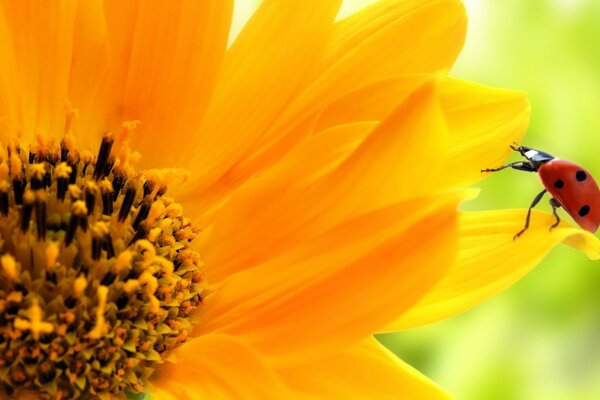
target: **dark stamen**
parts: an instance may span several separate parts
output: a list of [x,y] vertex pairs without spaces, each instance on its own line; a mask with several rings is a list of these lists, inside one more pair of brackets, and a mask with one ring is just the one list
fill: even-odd
[[22,232],[27,232],[29,228],[32,214],[34,209],[35,197],[32,192],[28,191],[24,196],[24,204],[23,204],[21,217],[20,226]]
[[140,206],[134,222],[131,226],[136,230],[138,230],[142,222],[145,220],[149,213],[152,204],[151,200],[147,199],[145,199]]
[[93,193],[93,189],[88,186],[85,191],[85,201],[87,209],[87,214],[88,216],[93,214],[96,200],[96,196],[94,192]]
[[112,238],[109,234],[104,237],[103,245],[103,249],[107,252],[107,258],[109,259],[115,256],[115,252],[112,240]]
[[106,166],[107,161],[109,160],[110,152],[112,148],[114,141],[111,136],[107,135],[103,137],[101,145],[98,154],[94,171],[93,176],[95,180],[99,180],[103,173]]
[[57,178],[57,199],[61,201],[64,201],[66,193],[68,188],[69,182],[69,178]]
[[135,199],[136,192],[135,187],[131,186],[125,191],[125,196],[121,205],[119,212],[118,221],[121,222],[125,221],[127,217]]
[[101,285],[108,286],[112,284],[115,280],[116,279],[116,275],[110,271],[106,273],[101,282]]
[[82,201],[75,201],[71,208],[71,215],[68,224],[65,236],[65,245],[69,246],[73,240],[78,226],[82,228],[85,232],[87,229],[87,209]]
[[20,179],[18,179],[13,181],[13,188],[15,199],[15,204],[20,206],[23,202],[23,196],[27,182],[25,178],[24,177]]
[[149,180],[145,182],[143,186],[143,196],[144,198],[148,196],[151,193],[155,186],[155,182]]
[[69,180],[69,184],[75,184],[77,179],[77,175],[78,169],[76,162],[72,164],[69,165],[72,167],[71,175],[70,173]]
[[104,192],[106,193],[102,193],[102,197],[103,213],[105,215],[112,215],[113,213],[113,209],[112,192]]
[[126,180],[124,176],[119,175],[115,174],[115,175],[112,182],[113,189],[112,198],[113,201],[116,201],[120,193],[120,192],[124,185]]
[[8,216],[9,210],[9,194],[7,190],[1,190],[0,193],[0,211],[3,216]]
[[92,259],[96,261],[100,259],[102,247],[101,237],[93,236],[92,239]]
[[146,238],[147,233],[145,229],[143,228],[137,231],[128,244],[128,246],[132,245],[133,244],[139,240]]
[[36,213],[36,222],[37,228],[38,240],[45,240],[47,225],[46,226],[47,218],[47,205],[45,199],[38,199],[35,205]]

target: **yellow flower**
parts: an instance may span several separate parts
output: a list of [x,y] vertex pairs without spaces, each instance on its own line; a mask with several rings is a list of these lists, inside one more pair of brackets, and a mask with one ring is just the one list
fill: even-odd
[[2,253],[0,268],[0,398],[119,398],[139,392],[150,392],[153,399],[446,398],[442,390],[378,345],[370,335],[385,330],[406,329],[453,315],[474,305],[512,283],[540,260],[555,244],[564,241],[597,258],[600,247],[594,236],[564,224],[548,234],[551,216],[535,213],[531,229],[516,242],[511,239],[522,223],[523,211],[459,213],[456,206],[472,192],[461,188],[481,178],[480,169],[500,164],[509,154],[508,143],[522,139],[530,110],[524,94],[485,87],[444,76],[461,50],[466,28],[465,10],[457,0],[384,0],[336,23],[339,0],[265,0],[232,46],[225,50],[233,3],[223,0],[151,2],[53,1],[40,4],[33,1],[5,2],[0,9],[0,111],[4,124],[0,162],[0,226]]

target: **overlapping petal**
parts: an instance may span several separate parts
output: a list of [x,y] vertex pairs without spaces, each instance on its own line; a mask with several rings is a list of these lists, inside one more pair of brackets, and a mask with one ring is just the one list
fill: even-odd
[[[489,87],[457,79],[440,79],[439,88],[439,98],[448,129],[448,144],[438,157],[443,158],[444,172],[442,179],[437,179],[437,186],[448,188],[457,187],[473,183],[487,176],[481,173],[481,169],[488,165],[500,165],[512,151],[507,144],[520,142],[528,125],[530,108],[525,93]],[[334,102],[323,111],[315,127],[315,133],[336,125],[362,121],[378,121],[384,119],[395,106],[397,100],[412,90],[419,77],[423,78],[427,75],[403,75],[374,83],[342,97]]]
[[229,276],[199,311],[196,334],[207,332],[221,332],[244,338],[277,364],[292,364],[300,360],[315,359],[344,347],[370,334],[412,305],[444,272],[447,260],[454,256],[454,221],[458,201],[464,196],[461,192],[432,198],[420,198],[407,201],[362,215],[324,234],[301,242],[292,250],[257,267]]
[[513,284],[538,264],[553,247],[560,243],[565,243],[582,251],[591,259],[600,259],[600,242],[594,235],[563,222],[550,233],[548,228],[554,223],[554,217],[549,213],[533,211],[530,228],[516,240],[512,238],[523,226],[526,210],[507,210],[503,211],[469,212],[463,213],[459,220],[459,250],[456,261],[451,265],[446,274],[425,297],[394,323],[387,327],[388,330],[397,330],[410,328],[438,321],[471,308]]
[[194,137],[184,157],[195,174],[192,181],[198,194],[205,191],[218,181],[262,136],[279,113],[305,80],[307,71],[311,69],[321,53],[331,34],[334,19],[342,0],[330,0],[288,1],[266,0],[258,9],[234,43],[227,54],[214,95],[200,130]]
[[[317,44],[326,44],[325,55],[314,60],[309,53],[286,77],[285,88],[296,82],[297,73],[303,73],[303,87],[297,87],[293,95],[285,99],[285,107],[278,98],[265,106],[258,106],[273,92],[278,95],[279,75],[289,67],[288,63],[272,73],[269,65],[260,64],[268,74],[262,74],[253,80],[245,75],[245,79],[253,81],[262,91],[265,80],[260,77],[267,76],[268,90],[253,96],[242,105],[256,113],[264,114],[266,110],[273,110],[278,104],[282,104],[265,124],[264,117],[253,115],[252,125],[240,127],[233,132],[243,132],[246,137],[236,139],[236,143],[249,144],[243,154],[236,150],[240,156],[235,156],[213,174],[212,160],[217,157],[225,158],[225,154],[198,153],[196,158],[203,172],[190,190],[185,193],[185,199],[201,196],[212,179],[220,179],[216,187],[229,186],[223,195],[232,190],[258,171],[278,161],[297,143],[312,131],[298,128],[317,115],[326,107],[341,96],[374,82],[404,73],[431,72],[450,67],[463,44],[466,19],[462,3],[452,0],[435,0],[424,2],[395,0],[379,2],[355,17],[337,23],[333,32],[322,33]],[[247,117],[231,111],[229,105],[219,107],[218,111],[228,119],[234,114],[241,124]],[[219,125],[209,129],[211,136],[230,126],[231,122],[218,120]],[[260,137],[256,137],[253,125],[261,124],[266,131],[257,131]],[[286,28],[279,35],[295,30],[286,21]],[[246,80],[234,90],[245,92]],[[296,48],[301,52],[305,51],[307,43]],[[292,38],[287,40],[288,47],[297,42]],[[286,61],[295,60],[291,55]],[[260,44],[252,49],[261,49]],[[198,144],[197,148],[208,146]],[[394,51],[384,50],[393,47]]]
[[466,28],[466,17],[462,3],[453,0],[401,1],[379,1],[371,6],[336,24],[334,33],[325,54],[314,68],[313,79],[307,87],[294,98],[272,129],[273,135],[291,125],[298,116],[306,116],[324,108],[342,96],[373,83],[406,74],[425,73],[432,73],[450,68],[462,47]]
[[177,349],[171,354],[170,359],[160,366],[153,381],[155,386],[152,391],[152,400],[176,400],[180,399],[199,400],[260,399],[271,399],[275,400],[292,398],[292,394],[274,370],[264,363],[260,355],[242,341],[234,337],[223,335],[212,334],[196,338]]
[[448,79],[440,83],[440,100],[447,121],[449,133],[449,143],[444,156],[444,177],[438,182],[446,187],[457,187],[470,184],[483,179],[486,175],[481,173],[481,169],[491,166],[500,165],[512,152],[509,145],[513,143],[520,143],[529,123],[530,107],[526,94],[522,92],[493,88],[457,79]]
[[372,338],[358,344],[339,354],[327,357],[316,362],[294,368],[284,369],[280,371],[285,382],[296,392],[317,399],[339,399],[390,400],[405,399],[438,400],[451,398],[432,382],[417,371],[399,359]]
[[[320,176],[306,167],[319,168],[327,164],[325,159],[338,150],[339,142],[316,139],[310,141],[328,146],[314,156],[323,164],[305,164],[303,158],[297,157],[259,178],[251,182],[219,210],[212,227],[206,233],[203,245],[205,258],[211,275],[217,281],[230,274],[259,263],[301,242],[309,239],[353,217],[374,209],[427,193],[442,161],[436,157],[436,149],[443,148],[446,132],[439,105],[435,96],[436,80],[425,83],[409,97],[403,100],[390,116],[376,127],[354,151],[327,174]],[[360,124],[352,127],[360,130],[369,125]],[[357,136],[348,136],[349,144]],[[427,168],[415,168],[415,165],[427,165]],[[239,221],[246,221],[240,227]]]

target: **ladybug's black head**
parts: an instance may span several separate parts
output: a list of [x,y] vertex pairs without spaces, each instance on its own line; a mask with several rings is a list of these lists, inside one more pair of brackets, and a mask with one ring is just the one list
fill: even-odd
[[519,152],[523,157],[527,159],[536,170],[543,164],[552,160],[556,158],[551,155],[535,149],[524,146],[511,146],[512,150]]

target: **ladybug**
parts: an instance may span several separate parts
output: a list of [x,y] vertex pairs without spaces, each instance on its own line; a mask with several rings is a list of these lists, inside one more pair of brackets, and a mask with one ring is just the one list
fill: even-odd
[[523,146],[509,146],[515,151],[519,152],[527,161],[514,162],[497,168],[481,170],[484,172],[496,172],[509,167],[520,171],[537,172],[545,189],[534,198],[527,212],[524,228],[515,235],[512,240],[516,239],[528,229],[531,211],[539,202],[545,193],[549,192],[552,197],[550,203],[556,222],[550,226],[550,231],[559,224],[560,220],[556,210],[562,206],[580,227],[592,233],[596,232],[600,224],[600,190],[596,182],[587,170],[572,162],[556,158],[549,154],[535,149]]

